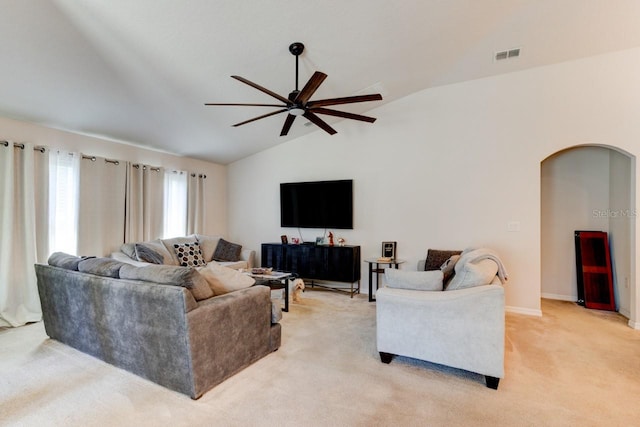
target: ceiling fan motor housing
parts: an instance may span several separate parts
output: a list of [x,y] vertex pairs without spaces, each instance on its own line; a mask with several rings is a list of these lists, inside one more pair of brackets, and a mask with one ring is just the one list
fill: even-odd
[[294,42],[289,46],[289,50],[292,55],[298,56],[303,53],[304,49],[304,44],[300,42]]

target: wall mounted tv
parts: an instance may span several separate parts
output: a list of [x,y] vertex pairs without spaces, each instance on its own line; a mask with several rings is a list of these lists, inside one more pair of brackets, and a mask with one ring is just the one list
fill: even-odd
[[353,229],[353,203],[352,180],[337,180],[331,181],[284,183],[280,184],[281,227],[318,228]]

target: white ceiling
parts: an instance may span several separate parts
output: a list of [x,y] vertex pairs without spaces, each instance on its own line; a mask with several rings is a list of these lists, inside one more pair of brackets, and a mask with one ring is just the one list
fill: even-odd
[[[264,107],[204,107],[204,102],[246,102],[271,103],[276,100],[229,77],[237,74],[286,97],[295,86],[295,61],[287,46],[298,40],[307,46],[300,60],[300,87],[317,70],[329,75],[311,100],[381,91],[385,101],[339,106],[335,109],[359,113],[430,87],[534,67],[640,46],[640,0],[333,0],[313,1],[285,0],[0,0],[0,115],[92,135],[97,135],[183,155],[225,164],[319,129],[299,117],[286,138],[278,136],[285,118],[284,113],[235,128],[230,125],[272,111]],[[494,52],[516,47],[523,48],[518,59],[494,62]],[[339,118],[323,117],[340,132]],[[373,124],[358,122],[358,126],[377,126]]]

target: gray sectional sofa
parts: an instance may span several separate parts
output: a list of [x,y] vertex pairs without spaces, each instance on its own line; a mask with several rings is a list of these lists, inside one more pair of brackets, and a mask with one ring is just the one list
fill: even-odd
[[102,360],[195,399],[227,378],[279,348],[281,341],[280,319],[271,302],[269,287],[254,286],[217,296],[203,287],[198,273],[193,268],[162,266],[140,267],[124,264],[108,258],[82,259],[57,253],[53,255],[48,264],[35,266],[46,334],[52,338]]

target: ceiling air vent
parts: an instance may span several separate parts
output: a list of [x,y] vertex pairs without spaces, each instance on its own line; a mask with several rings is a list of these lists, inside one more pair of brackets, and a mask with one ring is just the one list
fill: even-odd
[[494,57],[495,61],[498,61],[508,59],[516,58],[520,56],[520,48],[515,48],[513,49],[496,52]]

